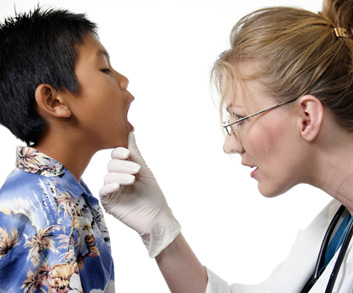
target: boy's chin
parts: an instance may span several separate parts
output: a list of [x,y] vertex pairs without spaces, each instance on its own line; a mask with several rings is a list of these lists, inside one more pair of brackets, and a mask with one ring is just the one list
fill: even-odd
[[120,138],[117,142],[116,140],[115,145],[114,144],[111,148],[121,147],[128,148],[128,134],[126,137]]

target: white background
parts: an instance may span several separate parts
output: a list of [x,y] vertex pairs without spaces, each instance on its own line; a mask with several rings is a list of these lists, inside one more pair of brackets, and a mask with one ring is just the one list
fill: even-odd
[[[250,169],[241,166],[239,158],[222,153],[223,138],[217,110],[210,95],[209,86],[209,73],[213,63],[219,53],[228,48],[230,30],[238,19],[252,10],[266,6],[283,5],[298,6],[316,12],[321,10],[322,0],[250,0],[246,1],[214,0],[166,0],[162,1],[114,0],[89,1],[85,0],[41,0],[41,5],[45,7],[51,6],[86,13],[89,19],[99,24],[100,40],[111,55],[112,66],[130,79],[129,89],[136,98],[130,109],[129,119],[136,128],[135,134],[141,151],[158,180],[176,217],[180,221],[184,235],[202,263],[229,282],[254,283],[264,280],[287,254],[298,230],[306,227],[319,210],[329,201],[330,197],[311,187],[302,185],[294,188],[285,195],[274,199],[265,199],[258,193],[256,181],[250,178]],[[150,259],[138,235],[107,214],[106,218],[112,239],[113,254],[116,270],[116,288],[118,292],[169,292],[154,260]],[[21,144],[4,127],[0,126],[0,161],[0,185],[14,166],[16,145]],[[104,150],[95,155],[83,177],[93,193],[98,195],[111,150]],[[15,8],[18,12],[34,8],[37,2],[30,0],[0,0],[0,21],[6,16],[14,15]]]

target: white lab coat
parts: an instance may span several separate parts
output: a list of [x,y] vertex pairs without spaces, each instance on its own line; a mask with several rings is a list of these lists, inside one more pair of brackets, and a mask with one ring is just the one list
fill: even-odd
[[[209,278],[206,293],[299,293],[313,272],[324,235],[331,220],[341,204],[334,199],[324,208],[306,229],[299,232],[287,259],[276,268],[267,281],[256,285],[250,285],[234,284],[230,286],[223,280],[207,268]],[[351,241],[335,283],[333,292],[346,293],[353,293],[353,255],[352,246],[353,241]],[[321,293],[325,292],[329,277],[337,258],[339,251],[337,251],[325,270],[310,291],[310,293]]]

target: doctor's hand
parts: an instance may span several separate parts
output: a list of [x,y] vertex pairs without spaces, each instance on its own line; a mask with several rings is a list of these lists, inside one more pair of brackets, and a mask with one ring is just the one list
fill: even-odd
[[108,172],[105,176],[103,185],[99,192],[102,204],[106,211],[137,232],[141,237],[148,250],[150,257],[155,257],[174,240],[180,232],[181,228],[178,222],[174,217],[158,184],[154,176],[142,157],[136,143],[134,135],[131,131],[128,138],[128,149],[120,147],[113,150],[111,156],[112,158],[108,164]]

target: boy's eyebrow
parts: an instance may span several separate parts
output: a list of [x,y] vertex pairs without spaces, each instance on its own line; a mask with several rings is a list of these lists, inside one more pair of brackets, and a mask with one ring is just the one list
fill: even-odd
[[97,51],[97,55],[98,57],[102,55],[109,59],[110,58],[109,54],[106,50],[102,49],[100,49]]

